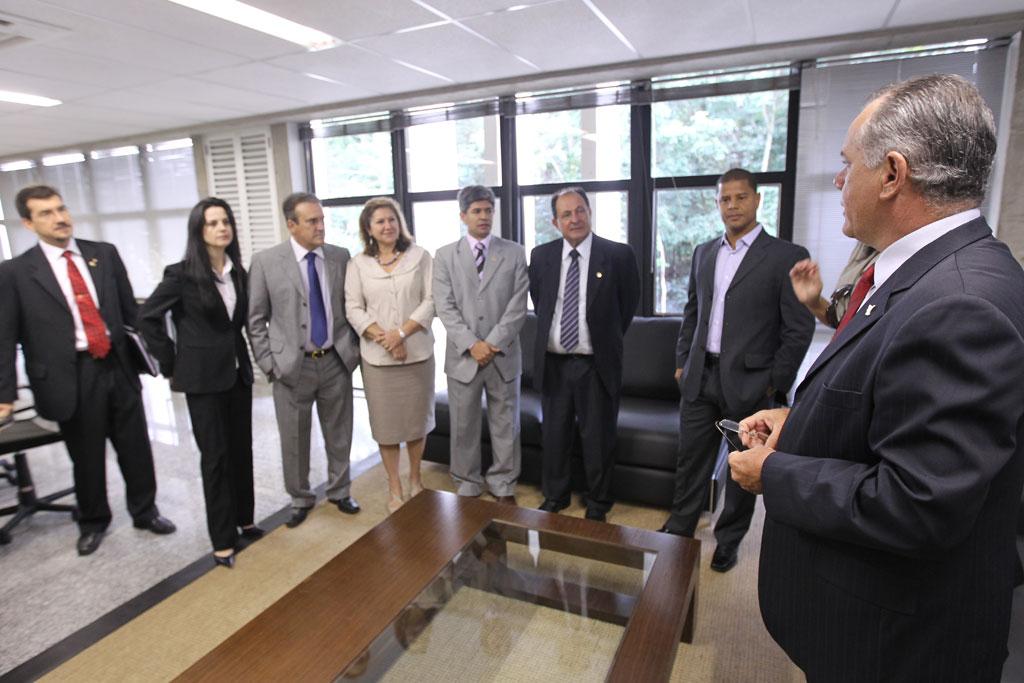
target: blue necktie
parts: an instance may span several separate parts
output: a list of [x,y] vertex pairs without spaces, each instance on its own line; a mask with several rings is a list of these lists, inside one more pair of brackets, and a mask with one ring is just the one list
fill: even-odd
[[571,259],[565,281],[560,331],[560,343],[566,351],[570,352],[578,345],[579,339],[579,261],[580,253],[574,248],[570,253]]
[[306,256],[309,287],[310,319],[311,325],[311,341],[317,348],[322,348],[327,340],[327,326],[325,306],[319,278],[316,268],[316,256],[315,252],[309,252]]

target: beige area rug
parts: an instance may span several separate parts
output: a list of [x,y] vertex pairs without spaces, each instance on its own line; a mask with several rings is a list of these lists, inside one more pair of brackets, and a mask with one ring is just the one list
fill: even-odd
[[[280,527],[241,553],[233,570],[217,568],[171,596],[50,673],[45,681],[163,681],[175,677],[387,516],[384,470],[379,464],[353,482],[352,492],[364,509],[358,516],[344,515],[332,506],[318,505],[304,524],[294,530]],[[794,682],[805,680],[765,631],[758,611],[756,595],[757,554],[764,512],[759,502],[752,527],[741,548],[739,565],[724,575],[707,569],[715,545],[706,521],[698,530],[698,538],[703,542],[695,643],[680,645],[671,681]],[[620,503],[611,510],[608,522],[656,530],[664,522],[664,510]],[[423,469],[426,486],[441,490],[453,490],[446,467],[425,462]],[[509,660],[478,680],[527,680],[515,660]],[[535,507],[542,501],[538,487],[521,485],[517,496],[521,505]],[[530,619],[532,605],[507,606],[512,621]],[[449,669],[433,679],[422,670],[414,679],[455,681]],[[576,498],[565,514],[581,517],[584,511]],[[572,652],[585,655],[589,647],[575,650],[561,647],[562,656],[569,657]],[[552,641],[554,637],[539,623],[535,632]],[[573,646],[572,629],[563,644]],[[589,636],[611,637],[603,631]]]

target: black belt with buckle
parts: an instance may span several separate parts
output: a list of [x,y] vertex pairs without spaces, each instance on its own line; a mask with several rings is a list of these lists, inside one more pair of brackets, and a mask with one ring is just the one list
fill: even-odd
[[720,360],[720,354],[713,354],[715,353],[706,352],[705,359],[705,365],[710,367],[718,365]]
[[332,349],[317,349],[313,351],[305,351],[304,354],[307,357],[317,359],[321,358],[327,355]]

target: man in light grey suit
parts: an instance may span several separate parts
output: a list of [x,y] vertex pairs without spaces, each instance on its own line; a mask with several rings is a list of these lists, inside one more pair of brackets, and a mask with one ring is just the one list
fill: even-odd
[[249,332],[254,358],[273,385],[274,404],[281,441],[285,487],[292,500],[293,511],[287,526],[294,528],[303,522],[317,499],[309,484],[309,460],[312,405],[315,401],[328,459],[327,498],[343,512],[354,515],[361,508],[349,494],[350,481],[349,464],[353,415],[351,374],[359,364],[358,341],[345,316],[343,290],[349,250],[324,243],[324,213],[316,195],[296,192],[284,200],[283,209],[291,239],[254,255],[250,271]]
[[[487,489],[500,502],[515,504],[515,485],[521,469],[519,403],[522,366],[519,332],[525,320],[529,284],[524,247],[491,234],[495,201],[494,193],[485,186],[467,186],[458,193],[460,216],[467,229],[467,236],[439,249],[435,255],[433,290],[436,311],[447,332],[445,371],[447,376],[452,438],[450,469],[461,496],[478,496]],[[481,392],[485,394],[493,460],[486,473],[481,473]]]

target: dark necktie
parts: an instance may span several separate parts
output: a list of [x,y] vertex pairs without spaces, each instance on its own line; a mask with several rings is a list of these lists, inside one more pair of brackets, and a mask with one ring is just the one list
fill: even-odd
[[863,272],[863,273],[857,282],[853,291],[847,308],[843,318],[837,327],[832,339],[835,339],[856,314],[864,300],[866,295],[873,285],[874,263]]
[[574,248],[570,253],[571,261],[566,275],[564,291],[560,331],[560,343],[567,352],[571,352],[577,345],[579,341],[579,263],[580,253]]
[[485,263],[484,244],[481,242],[476,245],[476,251],[475,264],[478,275],[482,280],[482,273]]
[[322,348],[327,340],[327,326],[325,306],[319,277],[316,268],[316,256],[315,252],[309,252],[306,256],[309,287],[309,296],[311,331],[311,341],[318,348]]
[[86,336],[88,345],[87,350],[92,357],[99,359],[105,358],[110,351],[111,343],[101,316],[90,294],[83,277],[72,259],[72,252],[66,250],[62,255],[67,261],[67,271],[76,303]]

